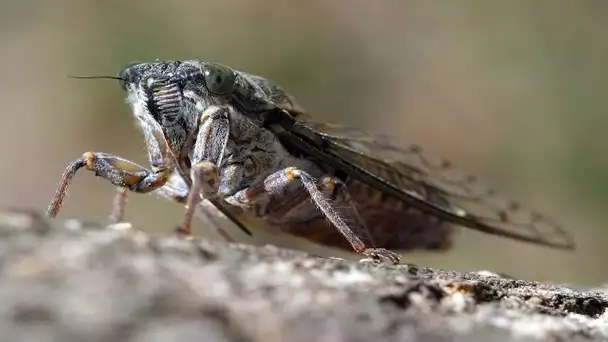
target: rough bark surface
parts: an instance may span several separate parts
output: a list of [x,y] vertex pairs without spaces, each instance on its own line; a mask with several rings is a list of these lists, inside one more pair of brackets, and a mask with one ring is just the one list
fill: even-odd
[[600,291],[579,291],[566,287],[516,280],[489,274],[452,272],[406,265],[396,267],[317,258],[303,253],[271,247],[261,248],[236,244],[226,244],[199,239],[183,240],[170,235],[151,235],[135,229],[121,229],[121,225],[110,227],[73,221],[49,223],[28,213],[0,213],[0,329],[3,341],[360,341],[513,341],[517,340],[568,341],[608,340],[608,294]]

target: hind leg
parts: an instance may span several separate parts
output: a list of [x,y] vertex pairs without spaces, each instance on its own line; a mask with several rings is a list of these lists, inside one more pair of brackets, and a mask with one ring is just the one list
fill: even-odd
[[399,263],[399,255],[382,248],[374,248],[367,245],[363,242],[362,237],[371,242],[371,237],[368,230],[363,223],[342,181],[335,177],[327,176],[317,181],[305,171],[294,167],[289,167],[269,175],[263,183],[240,191],[225,199],[229,203],[247,208],[256,203],[266,200],[271,196],[279,196],[290,184],[297,182],[303,186],[312,200],[325,216],[350,244],[355,251],[376,259],[384,258],[395,264]]

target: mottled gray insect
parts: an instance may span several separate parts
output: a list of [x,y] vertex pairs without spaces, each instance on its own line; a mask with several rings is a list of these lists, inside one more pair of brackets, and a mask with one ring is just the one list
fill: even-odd
[[[433,160],[416,145],[403,148],[396,146],[386,137],[364,133],[346,127],[313,121],[282,88],[263,78],[235,70],[220,64],[197,61],[157,61],[126,66],[117,78],[125,91],[135,119],[143,132],[149,157],[150,170],[117,156],[90,151],[69,165],[48,210],[48,216],[55,217],[65,196],[70,180],[78,169],[84,167],[123,189],[142,193],[155,192],[187,205],[178,233],[188,234],[195,209],[201,201],[208,200],[244,230],[262,227],[275,229],[328,245],[351,249],[374,258],[384,258],[398,264],[400,258],[389,250],[418,248],[445,249],[451,245],[454,224],[518,240],[570,250],[574,245],[572,239],[556,224],[536,213],[527,211],[515,203],[502,201],[496,193],[481,186],[475,178],[461,174],[446,160]],[[121,220],[123,202],[116,201],[115,220]]]

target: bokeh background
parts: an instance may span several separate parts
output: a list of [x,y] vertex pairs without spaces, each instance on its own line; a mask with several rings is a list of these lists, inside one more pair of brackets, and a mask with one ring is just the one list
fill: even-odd
[[[608,237],[606,204],[608,200],[607,115],[608,1],[439,1],[369,0],[164,1],[2,0],[0,8],[0,205],[44,210],[67,163],[88,150],[110,152],[146,164],[143,142],[116,82],[104,80],[88,81],[68,79],[66,75],[115,75],[126,62],[160,59],[199,59],[219,62],[276,80],[316,117],[393,135],[398,141],[415,142],[484,178],[513,197],[556,218],[575,236],[579,248],[570,254],[515,242],[462,229],[453,250],[445,253],[415,253],[406,255],[405,262],[458,270],[493,270],[524,278],[594,286],[608,282]],[[77,175],[61,216],[105,220],[114,188],[86,171]],[[182,207],[150,196],[131,195],[128,217],[135,226],[169,231],[180,218]],[[275,237],[262,236],[256,243],[283,243]]]

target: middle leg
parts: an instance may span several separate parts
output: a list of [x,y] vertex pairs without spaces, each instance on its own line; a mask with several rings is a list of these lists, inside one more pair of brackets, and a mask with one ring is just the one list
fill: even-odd
[[[182,204],[186,204],[189,192],[187,186],[181,177],[173,174],[163,186],[153,191],[153,193],[161,197]],[[222,215],[222,212],[216,208],[209,201],[202,201],[198,206],[199,211],[196,212],[205,226],[213,230],[227,242],[234,242],[235,240],[222,228],[220,223],[214,219]],[[117,192],[114,198],[109,218],[110,224],[115,224],[123,222],[125,214],[126,208],[127,189],[121,187],[117,187]]]
[[186,199],[186,208],[181,225],[177,228],[177,232],[184,235],[191,235],[191,222],[195,212],[196,207],[204,198],[213,202],[217,198],[220,182],[218,165],[221,165],[222,159],[230,135],[229,107],[221,107],[211,106],[204,111],[199,122],[200,127],[192,155],[192,166],[190,171],[192,184]]

